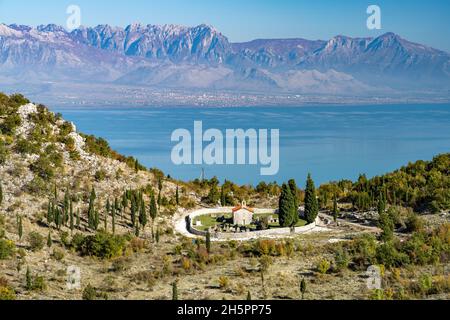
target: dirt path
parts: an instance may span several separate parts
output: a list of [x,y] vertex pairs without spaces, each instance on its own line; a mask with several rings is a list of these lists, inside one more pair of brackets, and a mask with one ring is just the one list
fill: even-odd
[[[380,233],[383,231],[377,227],[363,225],[358,223],[351,222],[341,219],[337,219],[337,221],[339,224],[340,225],[345,225],[363,229],[372,233]],[[322,212],[318,215],[322,218],[328,219],[330,221],[334,221],[334,218],[331,216]]]

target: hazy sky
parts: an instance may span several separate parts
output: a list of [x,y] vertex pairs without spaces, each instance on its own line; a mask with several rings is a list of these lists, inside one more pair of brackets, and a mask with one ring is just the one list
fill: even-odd
[[[373,36],[390,31],[400,34],[404,38],[429,45],[450,52],[450,0],[375,0],[371,1],[359,0],[183,0],[129,0],[125,1],[107,0],[42,0],[38,1],[20,0],[0,0],[0,21],[8,24],[12,23],[34,25],[53,23],[65,26],[67,18],[66,9],[71,4],[78,5],[81,9],[82,24],[88,26],[107,23],[112,25],[125,26],[133,22],[140,22],[146,24],[163,24],[170,23],[188,25],[197,25],[203,23],[212,24],[233,42],[245,41],[257,38],[277,38],[300,37],[311,39],[328,39],[338,34],[353,36]],[[367,15],[366,10],[371,3],[380,6],[382,11],[382,31],[369,31],[366,26]]]

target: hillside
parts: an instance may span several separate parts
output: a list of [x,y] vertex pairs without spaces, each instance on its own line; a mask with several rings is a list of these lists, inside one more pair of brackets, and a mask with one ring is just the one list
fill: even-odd
[[[292,286],[302,277],[308,284],[306,299],[444,299],[450,295],[450,278],[445,271],[449,264],[450,251],[449,196],[449,154],[439,156],[429,163],[421,161],[384,176],[368,180],[362,176],[357,182],[345,181],[323,185],[318,190],[320,215],[324,224],[320,232],[283,238],[238,242],[234,241],[209,243],[204,239],[187,239],[173,232],[174,217],[194,208],[217,205],[219,199],[224,205],[232,206],[246,200],[249,205],[257,207],[277,208],[281,189],[276,183],[261,183],[257,186],[239,186],[229,181],[221,185],[216,178],[203,181],[182,182],[166,176],[157,169],[145,169],[135,158],[123,156],[113,151],[105,140],[77,132],[76,127],[42,105],[33,104],[21,95],[0,95],[0,299],[171,299],[175,285],[182,299],[244,299],[250,294],[255,299],[300,299],[299,286]],[[382,266],[384,288],[376,291],[366,287],[366,269],[372,265]],[[68,272],[75,267],[81,271],[81,285],[72,290],[67,280]],[[296,199],[304,202],[305,193],[297,189]]]

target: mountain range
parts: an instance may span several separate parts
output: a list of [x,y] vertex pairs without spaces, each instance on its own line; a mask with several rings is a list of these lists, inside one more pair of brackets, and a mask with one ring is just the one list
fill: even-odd
[[124,28],[101,25],[94,27],[84,27],[68,32],[63,27],[52,24],[35,27],[0,24],[0,84],[54,82],[135,86],[164,89],[179,89],[240,92],[349,95],[394,94],[418,90],[448,95],[450,88],[450,54],[446,52],[408,41],[393,33],[387,33],[375,38],[356,38],[337,36],[329,40],[283,39],[261,39],[243,43],[234,43],[212,26],[204,25],[189,27],[174,25],[152,25],[132,24]]

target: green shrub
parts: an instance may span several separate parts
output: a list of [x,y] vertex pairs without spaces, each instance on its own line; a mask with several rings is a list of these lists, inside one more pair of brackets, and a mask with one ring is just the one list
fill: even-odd
[[9,301],[14,300],[16,299],[16,295],[14,290],[11,288],[7,286],[0,286],[0,301]]
[[7,259],[13,255],[15,250],[15,245],[13,241],[4,239],[0,239],[0,260],[4,260]]
[[321,274],[326,274],[330,269],[331,265],[329,261],[325,259],[323,259],[318,263],[317,267],[317,271]]
[[36,276],[33,280],[32,284],[32,288],[30,288],[34,291],[44,291],[47,289],[47,285],[45,280],[43,276]]
[[51,162],[48,158],[44,156],[40,156],[39,159],[30,166],[31,171],[38,175],[41,178],[46,181],[47,181],[51,180],[54,176],[55,172]]
[[219,283],[219,287],[222,289],[227,289],[229,286],[229,278],[225,276],[221,276],[218,281]]
[[406,222],[406,226],[408,230],[408,232],[418,232],[422,231],[424,227],[424,223],[423,221],[417,214],[411,213],[408,217]]
[[53,251],[52,256],[55,260],[60,261],[62,261],[63,260],[65,255],[63,250],[56,248]]
[[95,172],[95,178],[97,182],[101,182],[102,181],[106,178],[106,171],[105,171],[102,169]]
[[9,154],[9,150],[7,149],[3,140],[0,140],[0,165],[4,165],[6,162],[7,158]]
[[342,248],[339,248],[335,253],[335,266],[337,271],[341,271],[347,269],[349,265],[350,261],[350,258],[347,252],[347,251]]
[[8,116],[7,116],[5,120],[1,123],[0,124],[0,132],[6,135],[12,135],[14,134],[17,127],[21,125],[21,119],[19,115],[17,114],[12,114]]
[[119,257],[112,262],[112,271],[117,272],[122,272],[128,269],[130,264],[130,260],[127,258],[123,257]]
[[40,148],[39,144],[34,143],[29,140],[25,139],[19,139],[16,144],[15,150],[20,153],[23,154],[38,154],[40,150]]
[[49,192],[49,184],[45,181],[41,177],[36,175],[26,186],[26,189],[29,193],[39,195],[44,195],[48,190]]
[[122,236],[111,235],[104,232],[100,232],[93,236],[88,236],[82,239],[77,239],[74,243],[75,248],[84,256],[93,256],[104,259],[108,259],[116,257],[121,256],[123,253],[127,243],[126,239]]
[[388,242],[378,246],[376,255],[378,263],[383,265],[387,267],[399,267],[409,263],[409,257],[404,253],[398,251],[393,242]]
[[107,294],[102,292],[96,288],[88,284],[83,291],[82,295],[82,299],[85,300],[89,301],[98,300],[108,300],[108,298]]
[[30,247],[30,249],[34,252],[42,250],[45,244],[44,237],[42,236],[37,232],[31,232],[28,236],[28,240]]
[[64,231],[60,233],[60,239],[61,243],[64,247],[69,248],[71,245],[71,243],[69,239],[69,233],[66,231]]
[[377,244],[374,236],[369,234],[365,234],[355,239],[346,245],[348,247],[348,251],[353,261],[357,266],[365,269],[366,266],[374,264],[376,256],[376,252]]

